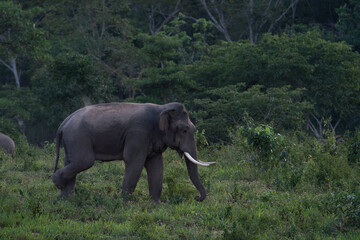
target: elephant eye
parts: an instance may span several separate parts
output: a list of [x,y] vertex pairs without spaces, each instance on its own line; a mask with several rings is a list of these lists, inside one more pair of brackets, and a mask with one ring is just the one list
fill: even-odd
[[189,129],[189,127],[187,126],[180,126],[176,128],[176,131],[183,134],[187,134]]

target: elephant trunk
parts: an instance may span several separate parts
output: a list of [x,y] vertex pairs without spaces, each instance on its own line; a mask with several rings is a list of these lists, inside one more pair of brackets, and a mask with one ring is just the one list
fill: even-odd
[[[194,198],[198,201],[203,201],[206,197],[206,191],[200,180],[198,172],[198,168],[197,165],[192,162],[186,157],[186,162],[188,173],[192,182],[197,189],[200,193],[200,194],[201,195]],[[196,158],[197,158],[197,155],[195,150],[195,154],[192,155]]]

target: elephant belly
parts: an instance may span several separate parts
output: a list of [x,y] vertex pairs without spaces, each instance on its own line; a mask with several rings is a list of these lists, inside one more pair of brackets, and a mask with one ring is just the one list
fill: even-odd
[[97,141],[93,142],[93,150],[95,155],[95,159],[98,160],[106,161],[115,160],[122,160],[123,158],[123,147],[121,143],[120,144],[118,140],[114,139],[113,141],[104,141],[106,140],[101,141]]
[[99,161],[108,161],[119,160],[123,160],[123,155],[122,153],[116,154],[97,153],[95,153],[95,159]]

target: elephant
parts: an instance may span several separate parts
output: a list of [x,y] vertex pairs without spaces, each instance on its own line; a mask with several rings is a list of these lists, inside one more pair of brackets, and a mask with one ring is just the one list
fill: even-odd
[[1,150],[3,151],[7,154],[13,155],[15,152],[15,144],[13,140],[8,136],[0,132],[0,152]]
[[[102,161],[125,160],[125,172],[122,187],[122,195],[124,199],[135,190],[143,168],[146,168],[150,198],[156,203],[160,203],[163,180],[163,158],[162,154],[168,147],[177,151],[181,158],[185,158],[188,173],[192,182],[201,195],[194,198],[198,201],[203,201],[206,197],[206,191],[200,180],[197,165],[208,166],[216,162],[204,162],[197,160],[197,151],[195,137],[195,127],[189,118],[189,114],[183,104],[175,102],[162,105],[158,105],[150,103],[127,103],[116,102],[112,103],[103,103],[84,107],[69,115],[62,123],[58,129],[56,136],[56,160],[54,172],[51,177],[56,187],[61,189],[60,196],[67,196],[73,193],[77,174],[93,166],[95,161]],[[60,144],[65,148],[64,168],[57,170]]]

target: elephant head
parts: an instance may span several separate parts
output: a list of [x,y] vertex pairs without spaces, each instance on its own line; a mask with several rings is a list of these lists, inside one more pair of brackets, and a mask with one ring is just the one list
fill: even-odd
[[206,198],[206,193],[205,189],[200,181],[198,173],[197,165],[208,166],[216,162],[204,162],[197,160],[198,155],[196,145],[195,134],[196,130],[194,125],[191,121],[188,113],[183,105],[174,103],[175,104],[171,104],[169,108],[161,112],[160,117],[159,126],[161,131],[165,132],[165,142],[167,146],[177,151],[182,159],[185,154],[185,157],[188,173],[192,182],[200,193],[201,197],[196,197],[196,200],[201,201]]

